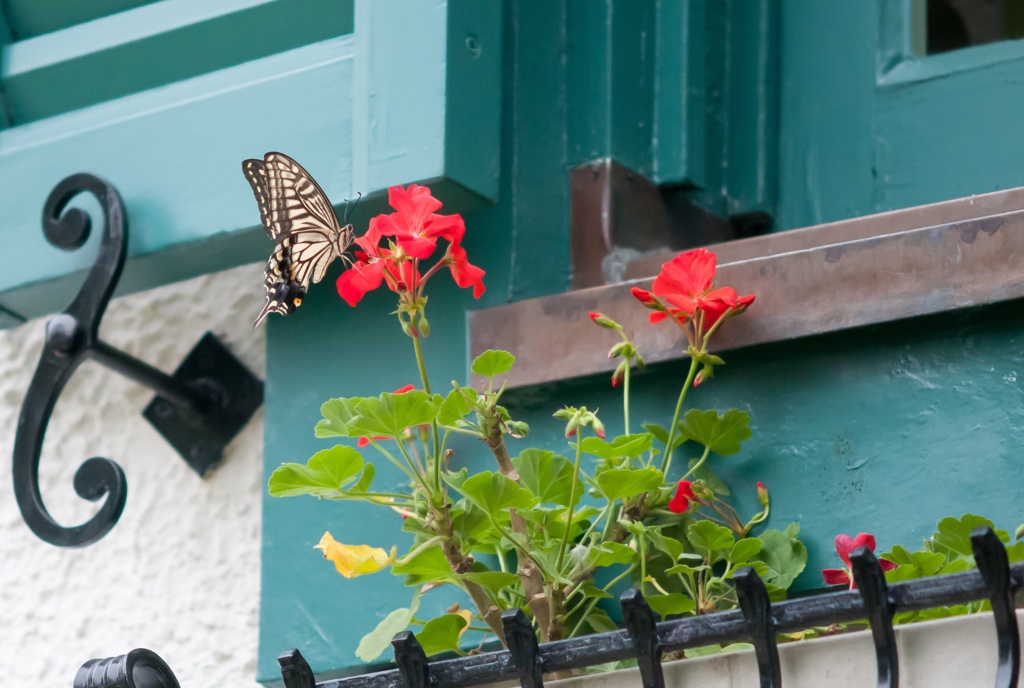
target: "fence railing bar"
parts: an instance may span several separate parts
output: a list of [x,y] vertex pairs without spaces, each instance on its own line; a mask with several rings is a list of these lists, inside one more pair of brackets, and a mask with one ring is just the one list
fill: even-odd
[[639,589],[631,589],[622,594],[620,601],[624,623],[632,641],[642,681],[643,688],[665,688],[665,681],[661,663],[662,655],[661,647],[657,635],[656,621],[653,611]]
[[[988,588],[979,572],[972,571],[896,583],[888,586],[888,597],[894,613],[965,603],[989,597]],[[789,632],[867,619],[867,611],[857,591],[842,591],[815,596],[781,601],[772,605],[772,616],[777,632]],[[544,671],[552,672],[635,658],[632,642],[626,629],[547,643],[538,649]],[[655,626],[663,653],[708,645],[750,641],[742,614],[738,609],[714,614],[660,622]],[[506,649],[462,658],[433,661],[430,665],[431,685],[447,688],[468,688],[504,680],[515,679],[519,676]],[[402,688],[404,684],[396,668],[366,675],[330,680],[317,684],[318,688]],[[1010,590],[1024,589],[1024,562],[1010,565]]]
[[315,676],[309,665],[298,649],[290,649],[282,653],[277,659],[280,667],[285,688],[316,688]]
[[404,682],[406,688],[427,688],[429,684],[430,667],[424,650],[414,635],[411,631],[402,631],[393,638],[391,642],[394,649],[395,662]]
[[523,688],[543,688],[543,664],[540,656],[538,640],[532,624],[520,608],[503,611],[501,618],[502,628],[512,661]]
[[877,684],[879,688],[897,688],[899,684],[899,665],[898,652],[893,625],[893,610],[888,598],[887,589],[884,572],[874,554],[865,546],[860,546],[851,552],[850,557],[853,578],[864,603],[875,647],[877,667]]
[[997,633],[998,656],[996,688],[1009,688],[1017,686],[1020,671],[1021,655],[1020,639],[1014,601],[1014,593],[1011,587],[1007,554],[1005,548],[992,530],[986,527],[974,528],[971,534],[972,549],[979,572],[986,584]]
[[777,628],[772,616],[772,607],[765,584],[751,567],[743,567],[736,572],[733,578],[735,584],[738,601],[747,626],[747,634],[754,647],[761,688],[781,688],[782,684],[780,662],[776,640]]

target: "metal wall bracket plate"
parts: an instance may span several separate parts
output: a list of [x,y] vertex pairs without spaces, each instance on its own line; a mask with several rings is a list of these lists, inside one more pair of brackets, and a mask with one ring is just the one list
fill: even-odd
[[207,332],[175,371],[171,378],[192,386],[211,401],[208,411],[202,419],[193,411],[158,396],[151,401],[142,414],[200,476],[204,476],[220,461],[224,448],[246,424],[252,415],[263,404],[263,385],[221,342],[213,333]]

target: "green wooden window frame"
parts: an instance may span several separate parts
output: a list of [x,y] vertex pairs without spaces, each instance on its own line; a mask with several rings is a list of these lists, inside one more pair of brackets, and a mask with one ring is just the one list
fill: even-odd
[[[124,197],[131,225],[129,259],[118,293],[127,293],[266,258],[269,251],[239,161],[274,149],[290,153],[311,171],[336,204],[360,192],[369,197],[368,211],[389,185],[431,180],[453,201],[470,207],[496,195],[498,110],[497,57],[462,43],[449,52],[446,36],[453,30],[493,44],[494,12],[467,2],[409,7],[397,1],[337,0],[236,0],[203,10],[197,0],[163,0],[5,46],[2,79],[43,79],[51,68],[67,79],[134,56],[158,59],[161,52],[228,32],[234,45],[220,56],[203,58],[186,69],[172,66],[151,76],[164,85],[140,90],[128,78],[110,98],[0,131],[1,241],[20,250],[0,279],[0,327],[63,308],[92,259],[89,249],[64,254],[44,241],[38,217],[48,191],[64,176],[86,170],[110,180]],[[331,11],[339,35],[323,39],[322,27],[264,40],[288,14],[317,11]],[[88,36],[104,43],[93,52],[79,42],[62,47],[58,56],[41,49],[58,44],[60,36]],[[246,46],[262,41],[280,52],[253,57]],[[159,32],[138,19],[158,15],[166,20]],[[132,41],[114,30],[126,26],[136,32]]]

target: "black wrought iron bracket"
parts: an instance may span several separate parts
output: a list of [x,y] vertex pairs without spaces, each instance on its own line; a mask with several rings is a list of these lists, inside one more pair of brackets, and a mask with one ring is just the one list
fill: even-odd
[[65,311],[48,322],[43,352],[23,403],[17,426],[13,458],[13,480],[17,500],[25,522],[38,537],[59,547],[89,546],[110,531],[124,510],[127,488],[123,469],[110,459],[95,457],[86,460],[75,473],[74,487],[78,495],[93,502],[107,496],[100,510],[88,522],[68,528],[53,520],[42,501],[37,474],[46,427],[63,388],[80,364],[90,358],[155,391],[157,395],[142,414],[201,477],[219,462],[225,445],[242,429],[263,400],[263,384],[209,331],[171,376],[99,340],[100,322],[120,277],[126,257],[128,230],[123,203],[113,185],[91,174],[75,174],[61,181],[47,197],[42,216],[43,232],[50,243],[66,251],[83,247],[92,229],[89,215],[76,207],[63,212],[72,198],[85,191],[94,194],[103,208],[104,224],[98,255],[79,292]]
[[[285,688],[466,688],[515,679],[525,688],[543,688],[543,674],[636,658],[643,688],[665,688],[666,682],[660,662],[662,652],[673,652],[714,644],[752,642],[761,688],[778,688],[783,684],[776,635],[815,627],[868,620],[874,640],[879,688],[897,688],[899,679],[897,646],[891,618],[898,611],[911,611],[986,599],[992,604],[998,650],[996,688],[1016,687],[1021,665],[1020,640],[1013,602],[1015,593],[1024,589],[1024,563],[1009,564],[1004,545],[990,528],[980,527],[970,534],[978,570],[899,582],[887,587],[879,562],[867,548],[859,548],[850,555],[857,590],[834,592],[771,603],[764,583],[749,566],[733,575],[740,609],[659,622],[638,590],[627,591],[620,599],[626,629],[539,644],[532,626],[521,609],[506,610],[502,615],[502,629],[509,649],[429,662],[413,633],[403,630],[392,641],[397,669],[317,682],[311,668],[298,649],[287,650],[278,657]],[[125,683],[80,683],[77,678],[73,688],[121,688]],[[153,682],[153,688],[178,685]],[[99,660],[84,664],[81,673]]]

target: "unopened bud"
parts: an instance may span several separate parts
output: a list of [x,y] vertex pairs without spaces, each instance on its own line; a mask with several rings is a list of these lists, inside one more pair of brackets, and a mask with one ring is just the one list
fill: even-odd
[[646,305],[654,304],[654,297],[650,291],[637,287],[631,287],[630,292],[637,300]]
[[589,317],[593,322],[606,329],[621,329],[621,326],[616,322],[602,313],[591,311],[589,313]]
[[756,487],[758,499],[762,506],[767,507],[769,503],[769,499],[768,492],[764,485],[760,481],[756,483]]
[[418,328],[419,332],[424,338],[429,336],[430,330],[430,326],[428,321],[425,317],[421,316],[418,320]]

